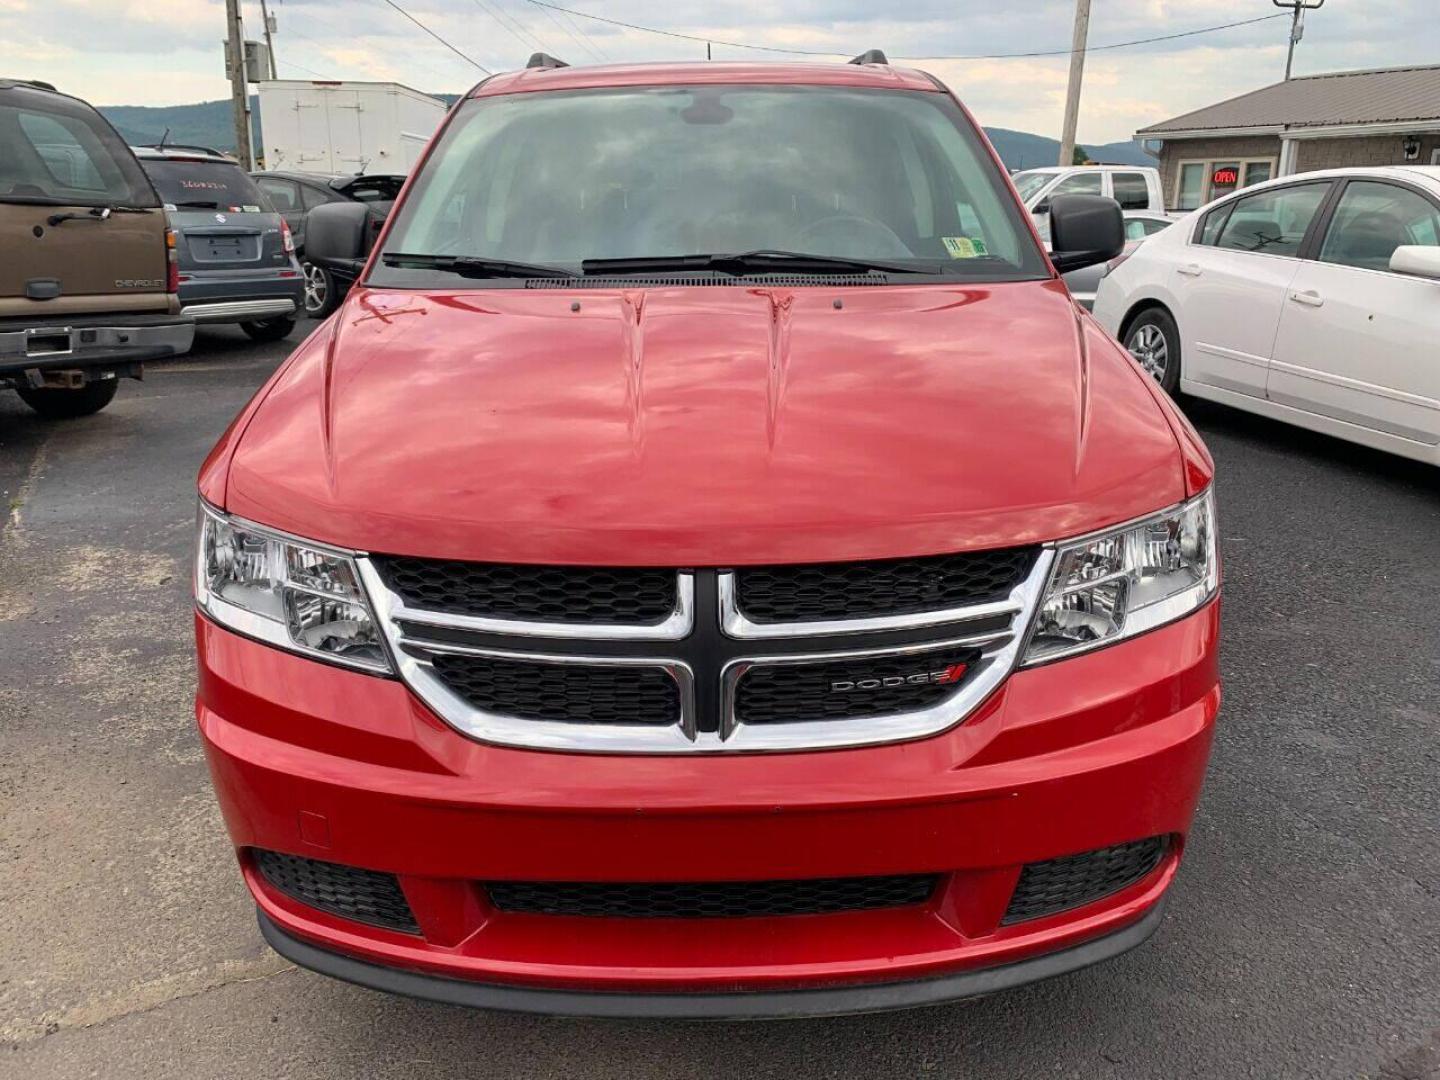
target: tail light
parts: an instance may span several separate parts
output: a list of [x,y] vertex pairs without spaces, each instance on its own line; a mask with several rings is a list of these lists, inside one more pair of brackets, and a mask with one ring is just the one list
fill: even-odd
[[296,247],[291,230],[287,222],[282,217],[281,222],[281,229],[283,250],[288,254],[295,254]]
[[179,288],[178,252],[177,247],[177,235],[174,229],[167,227],[165,231],[165,239],[167,262],[167,275],[166,290],[170,293],[177,293]]

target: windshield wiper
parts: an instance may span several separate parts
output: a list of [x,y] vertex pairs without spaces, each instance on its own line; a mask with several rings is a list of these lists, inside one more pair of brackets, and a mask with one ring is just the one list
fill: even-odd
[[745,252],[670,256],[588,259],[581,263],[585,274],[616,274],[658,272],[681,270],[709,270],[739,276],[752,273],[799,272],[823,274],[849,274],[875,272],[937,274],[939,270],[930,267],[859,258],[830,256],[774,249],[759,249]]
[[525,278],[572,278],[577,275],[560,267],[484,257],[396,252],[383,254],[382,261],[388,267],[436,269],[468,277],[485,278],[518,277]]
[[218,201],[183,201],[171,204],[178,208],[218,209],[219,205]]

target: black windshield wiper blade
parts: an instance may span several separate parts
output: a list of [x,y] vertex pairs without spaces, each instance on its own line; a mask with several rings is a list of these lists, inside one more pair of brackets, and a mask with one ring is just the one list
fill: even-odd
[[486,257],[396,252],[383,254],[382,259],[383,265],[404,268],[436,269],[469,277],[482,277],[574,278],[576,274],[559,267]]
[[218,201],[183,201],[171,204],[178,208],[218,209],[219,205]]
[[583,260],[581,269],[587,274],[616,274],[695,270],[710,270],[740,276],[751,273],[800,272],[827,274],[851,274],[872,272],[935,274],[939,271],[931,267],[878,260],[830,256],[780,250],[763,249],[747,252]]

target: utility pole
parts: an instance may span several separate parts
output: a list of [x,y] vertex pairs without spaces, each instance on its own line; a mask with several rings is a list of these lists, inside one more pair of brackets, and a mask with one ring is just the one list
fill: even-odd
[[268,12],[266,0],[260,0],[260,5],[268,58],[269,73],[272,81],[278,78],[276,68],[276,59],[272,35],[275,28],[273,19]]
[[1089,21],[1091,0],[1076,0],[1076,8],[1065,113],[1058,164],[1063,167],[1072,165],[1074,160],[1075,141]]
[[1274,5],[1281,8],[1291,8],[1293,12],[1285,70],[1284,81],[1290,81],[1295,47],[1303,37],[1305,11],[1317,9],[1323,6],[1324,0],[1273,0]]
[[249,171],[254,168],[251,140],[251,129],[242,24],[238,0],[226,0],[227,36],[226,55],[231,86],[232,108],[238,161],[244,170]]

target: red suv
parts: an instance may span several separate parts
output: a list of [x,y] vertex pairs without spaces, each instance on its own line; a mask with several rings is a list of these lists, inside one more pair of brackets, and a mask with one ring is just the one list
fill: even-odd
[[[937,80],[867,54],[850,65],[712,64],[568,68],[546,57],[481,84],[453,110],[403,194],[356,288],[248,405],[203,465],[196,583],[200,726],[225,818],[268,942],[301,965],[380,989],[488,1007],[571,1014],[693,1016],[793,1015],[899,1007],[988,992],[1114,956],[1153,932],[1183,853],[1218,711],[1219,580],[1210,456],[1165,395],[1065,292],[1060,271],[1113,257],[1124,241],[1118,207],[1094,196],[1054,199],[1048,259],[995,154],[964,109]],[[340,203],[313,212],[308,250],[345,258],[369,238]]]

